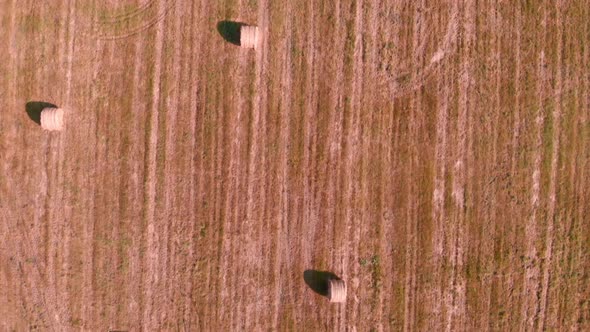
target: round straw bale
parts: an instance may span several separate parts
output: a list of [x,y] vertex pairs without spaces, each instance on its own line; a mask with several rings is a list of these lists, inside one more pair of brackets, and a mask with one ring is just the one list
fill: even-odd
[[259,34],[258,27],[254,26],[251,26],[245,25],[241,27],[240,34],[240,46],[244,48],[256,48],[258,44]]
[[329,279],[328,296],[330,302],[345,302],[347,293],[347,290],[346,285],[344,281],[340,279],[331,279],[330,281]]
[[48,107],[43,109],[40,120],[42,128],[46,130],[53,131],[61,131],[64,126],[64,110],[61,108]]

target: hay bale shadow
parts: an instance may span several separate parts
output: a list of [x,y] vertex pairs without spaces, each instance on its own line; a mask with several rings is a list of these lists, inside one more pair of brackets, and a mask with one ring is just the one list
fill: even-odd
[[329,280],[340,280],[340,278],[333,273],[328,271],[306,270],[303,275],[305,283],[316,293],[322,296],[328,297],[329,289]]
[[248,25],[241,22],[230,21],[224,20],[217,23],[217,29],[220,35],[228,42],[235,45],[240,46],[241,32],[241,27]]
[[50,107],[57,108],[57,106],[53,104],[45,102],[35,101],[31,101],[26,103],[26,112],[31,120],[38,124],[39,125],[41,125],[41,112],[42,112],[44,108]]

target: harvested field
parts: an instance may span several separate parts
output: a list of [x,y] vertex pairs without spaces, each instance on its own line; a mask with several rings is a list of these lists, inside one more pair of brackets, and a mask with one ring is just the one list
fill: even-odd
[[[0,95],[3,105],[0,115],[0,330],[247,330],[348,331],[443,330],[590,330],[590,1],[456,1],[336,0],[332,1],[208,0],[52,0],[0,0]],[[347,282],[346,303],[336,305],[307,287],[304,271],[330,271]],[[64,132],[46,132],[31,118],[26,105],[40,100],[68,110]],[[224,40],[217,27],[224,20],[259,26],[258,49],[245,49]]]

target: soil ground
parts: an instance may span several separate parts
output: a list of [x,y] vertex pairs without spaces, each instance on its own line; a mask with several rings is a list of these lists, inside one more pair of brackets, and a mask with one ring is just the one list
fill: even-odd
[[[332,1],[210,0],[75,1],[0,0],[0,98],[0,330],[299,330],[433,330],[590,330],[590,1],[452,1],[336,0]],[[347,303],[332,304],[305,284],[306,270],[330,271],[348,282]],[[68,110],[65,132],[45,132],[27,116],[24,106],[31,101],[50,102]],[[263,34],[258,50],[243,49],[223,39],[216,26],[223,20],[257,24]]]

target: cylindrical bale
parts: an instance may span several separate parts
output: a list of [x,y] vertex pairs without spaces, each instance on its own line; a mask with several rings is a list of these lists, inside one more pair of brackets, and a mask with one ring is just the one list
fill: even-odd
[[258,32],[258,27],[254,26],[251,26],[245,25],[241,27],[240,36],[240,46],[244,48],[255,48],[258,44],[259,33]]
[[41,125],[45,130],[54,131],[59,131],[63,130],[64,124],[64,110],[61,108],[57,108],[49,107],[42,110],[41,115],[41,120],[40,118]]
[[345,302],[347,293],[347,290],[346,285],[344,281],[339,279],[331,279],[330,281],[329,279],[328,290],[328,297],[331,303],[332,302]]

